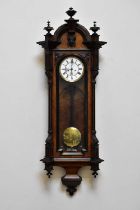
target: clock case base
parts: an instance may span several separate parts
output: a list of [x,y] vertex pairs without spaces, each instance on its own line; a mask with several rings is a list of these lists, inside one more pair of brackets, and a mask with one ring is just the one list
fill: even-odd
[[66,186],[67,187],[66,191],[70,194],[71,197],[77,190],[77,186],[80,185],[80,184],[82,180],[81,176],[77,175],[66,175],[61,178],[62,184]]
[[73,162],[71,159],[71,161],[66,158],[65,159],[61,158],[54,158],[56,159],[51,158],[47,157],[49,158],[45,158],[41,160],[45,165],[44,171],[45,169],[47,172],[48,178],[50,178],[52,174],[53,168],[53,166],[60,166],[64,168],[66,172],[66,174],[61,178],[62,184],[66,186],[67,188],[66,190],[69,194],[71,197],[77,190],[77,186],[80,185],[81,181],[82,181],[82,177],[78,175],[78,172],[81,167],[86,166],[91,166],[92,174],[96,179],[97,174],[98,176],[99,165],[103,160],[97,157],[95,158],[90,158],[92,159],[87,158],[83,159],[84,158],[79,158],[79,163],[78,160],[73,158]]
[[[66,23],[61,26],[57,29],[53,35],[49,32],[53,29],[48,21],[48,26],[44,28],[48,33],[45,36],[45,41],[36,42],[43,47],[45,51],[45,72],[48,79],[48,138],[46,139],[45,150],[45,157],[41,160],[45,165],[45,169],[49,178],[52,176],[53,166],[59,166],[65,169],[66,173],[61,179],[63,185],[67,186],[67,191],[71,196],[76,192],[77,186],[81,184],[82,178],[78,174],[79,169],[84,166],[91,166],[92,173],[95,178],[98,175],[99,165],[103,160],[99,158],[99,145],[98,141],[96,137],[95,124],[95,83],[96,83],[95,79],[98,74],[99,64],[99,49],[107,42],[99,41],[99,35],[96,33],[99,29],[94,22],[94,27],[89,28],[94,32],[91,36],[87,29],[83,26],[77,23],[80,20],[74,19],[72,16],[77,12],[71,8],[66,12],[70,17],[68,20],[65,20]],[[61,151],[56,151],[56,147],[54,146],[56,143],[56,130],[52,123],[57,120],[53,116],[53,114],[56,110],[53,101],[56,98],[53,98],[53,79],[54,73],[53,71],[56,67],[53,62],[54,56],[54,52],[57,56],[57,58],[62,57],[67,54],[67,51],[72,52],[79,52],[79,56],[83,56],[83,52],[86,52],[84,60],[86,60],[86,53],[90,54],[90,59],[91,63],[90,67],[92,88],[92,101],[93,99],[92,107],[92,111],[89,115],[93,116],[92,121],[91,138],[88,138],[88,143],[90,146],[90,151],[85,151],[85,155],[79,158],[74,156],[68,157],[62,157]],[[67,38],[64,37],[64,43],[61,39],[62,34],[67,32]],[[77,33],[82,35],[79,37],[77,37]],[[85,39],[81,42],[81,36]],[[88,152],[92,155],[86,155],[87,152]]]

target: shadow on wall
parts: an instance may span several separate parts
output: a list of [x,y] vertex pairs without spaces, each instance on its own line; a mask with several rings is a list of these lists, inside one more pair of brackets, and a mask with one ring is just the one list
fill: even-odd
[[[56,182],[60,182],[59,187],[59,189],[60,191],[65,193],[66,192],[66,188],[61,182],[61,177],[65,175],[65,170],[63,168],[55,166],[53,172],[52,170],[53,174],[49,179],[45,172],[40,171],[39,176],[39,181],[41,184],[44,190],[49,193],[50,191],[51,193],[54,184],[54,180]],[[93,192],[96,191],[96,188],[98,184],[98,180],[100,179],[100,173],[96,179],[93,176],[91,171],[89,170],[90,168],[89,166],[85,166],[80,169],[78,174],[82,177],[82,181],[81,185],[77,187],[77,191],[81,191],[82,185],[84,182],[87,186],[87,188]],[[68,196],[70,195],[68,194],[67,194]]]
[[44,70],[45,62],[44,50],[42,50],[42,53],[35,57],[36,63],[40,66],[42,70]]
[[[47,90],[46,91],[46,94],[48,94],[48,80],[46,75],[45,74],[45,59],[44,50],[42,50],[42,51],[39,55],[35,57],[35,61],[39,67],[39,71],[40,69],[43,73],[43,80],[44,80],[42,84],[43,89]],[[47,95],[46,96],[47,98]]]

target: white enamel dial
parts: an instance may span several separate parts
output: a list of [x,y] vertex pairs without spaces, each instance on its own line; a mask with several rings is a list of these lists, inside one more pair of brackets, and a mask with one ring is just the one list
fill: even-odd
[[84,66],[82,62],[79,58],[75,57],[71,57],[73,56],[69,57],[68,57],[63,60],[60,65],[59,71],[61,76],[65,81],[72,82],[78,81],[83,75],[84,71]]

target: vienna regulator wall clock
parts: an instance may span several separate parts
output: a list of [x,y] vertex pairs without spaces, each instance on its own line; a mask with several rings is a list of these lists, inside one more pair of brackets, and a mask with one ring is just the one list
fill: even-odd
[[100,164],[103,160],[99,158],[99,145],[97,137],[96,139],[95,120],[95,79],[98,74],[99,50],[106,42],[100,41],[97,32],[100,28],[96,26],[96,21],[90,29],[93,33],[91,35],[85,27],[79,24],[79,20],[73,18],[76,12],[72,7],[66,12],[70,19],[65,20],[66,23],[60,26],[54,33],[54,35],[51,34],[52,28],[49,21],[47,27],[43,28],[48,32],[45,36],[45,41],[36,42],[43,47],[45,51],[45,71],[48,78],[49,95],[48,96],[48,112],[49,116],[48,123],[48,135],[45,146],[45,157],[41,160],[45,165],[45,169],[49,178],[52,174],[53,166],[59,166],[65,168],[66,174],[61,179],[63,184],[66,185],[68,193],[72,196],[76,190],[77,186],[81,183],[82,179],[78,174],[78,170],[83,166],[90,166],[95,178]]

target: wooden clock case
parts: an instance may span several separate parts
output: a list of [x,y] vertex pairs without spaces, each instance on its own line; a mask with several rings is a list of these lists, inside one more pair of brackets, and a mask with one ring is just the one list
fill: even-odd
[[[49,91],[48,102],[48,110],[49,114],[48,125],[48,135],[45,146],[45,157],[41,160],[45,165],[45,169],[49,178],[52,174],[53,166],[59,166],[65,168],[66,174],[61,179],[63,184],[67,186],[67,190],[71,196],[73,195],[77,187],[81,182],[82,178],[78,174],[78,170],[83,166],[90,166],[95,178],[98,173],[99,165],[103,160],[99,158],[99,142],[96,137],[95,122],[95,81],[99,68],[99,49],[107,42],[100,41],[97,32],[99,29],[94,21],[93,27],[89,28],[94,32],[90,35],[89,31],[83,26],[79,24],[79,20],[73,18],[76,12],[72,7],[66,13],[69,15],[69,19],[65,20],[66,23],[62,25],[55,31],[53,36],[51,33],[52,28],[48,20],[48,26],[44,28],[47,32],[45,36],[45,41],[36,42],[43,47],[45,52],[45,72],[48,79],[48,87]],[[80,80],[74,83],[67,82],[62,79],[59,73],[59,67],[62,60],[69,56],[73,56],[78,58],[84,63],[84,75]],[[73,125],[77,126],[80,129],[82,137],[81,144],[75,148],[67,148],[63,142],[63,134],[64,128]]]

